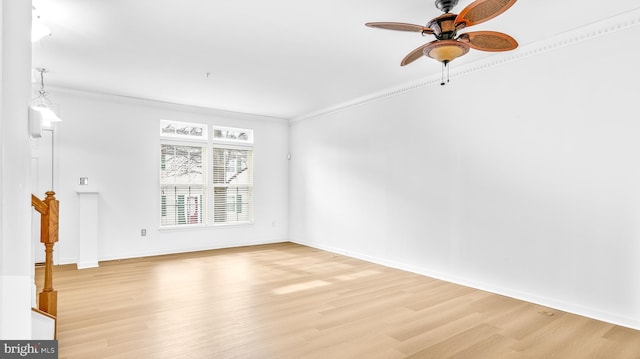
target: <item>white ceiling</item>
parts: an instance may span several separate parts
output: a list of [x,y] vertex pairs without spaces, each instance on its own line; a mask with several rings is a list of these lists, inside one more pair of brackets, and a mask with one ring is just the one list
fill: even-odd
[[[69,88],[289,119],[295,118],[441,72],[440,64],[427,57],[404,67],[398,65],[407,52],[433,39],[416,34],[367,28],[363,23],[371,21],[393,21],[423,24],[442,13],[434,7],[434,0],[335,0],[313,1],[286,0],[32,0],[43,21],[54,34],[33,45],[33,67],[47,67],[50,71],[45,78],[46,84]],[[544,40],[561,32],[589,24],[639,7],[636,0],[520,0],[503,15],[471,29],[500,31],[512,35],[522,46]],[[468,63],[487,56],[502,56],[474,51],[455,61],[451,65]],[[458,12],[473,0],[461,0],[453,12]]]

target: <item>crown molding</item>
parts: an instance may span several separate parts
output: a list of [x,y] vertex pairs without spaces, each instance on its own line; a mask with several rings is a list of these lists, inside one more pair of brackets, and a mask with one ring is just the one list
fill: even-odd
[[158,100],[113,94],[77,88],[69,87],[53,83],[53,85],[47,85],[48,92],[53,93],[68,94],[98,100],[128,104],[147,106],[159,109],[188,112],[192,113],[232,119],[271,121],[287,123],[287,119],[263,115],[246,113],[229,110],[218,109],[175,103]]
[[[475,72],[482,71],[511,62],[520,60],[573,45],[602,36],[632,28],[640,25],[640,7],[627,12],[570,30],[550,38],[525,45],[506,53],[497,53],[460,66],[450,72],[450,78],[458,78]],[[431,86],[440,85],[442,77],[438,74],[422,78],[396,87],[390,88],[313,112],[290,119],[291,124],[306,120],[318,118],[376,101]]]

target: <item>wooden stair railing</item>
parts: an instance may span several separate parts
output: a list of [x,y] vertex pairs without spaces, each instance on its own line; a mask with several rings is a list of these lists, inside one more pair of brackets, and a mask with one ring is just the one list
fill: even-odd
[[35,210],[41,214],[41,227],[40,242],[45,245],[45,280],[43,289],[39,294],[39,309],[55,317],[57,316],[57,291],[53,289],[53,248],[58,239],[59,211],[59,202],[55,197],[55,192],[47,191],[45,200],[41,200],[32,194],[31,203]]

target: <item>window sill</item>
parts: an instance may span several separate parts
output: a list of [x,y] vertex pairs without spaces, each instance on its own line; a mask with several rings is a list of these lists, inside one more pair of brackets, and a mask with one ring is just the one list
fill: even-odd
[[254,222],[241,222],[237,223],[229,223],[208,225],[204,224],[192,225],[184,225],[166,226],[162,226],[158,227],[158,231],[179,231],[200,230],[204,230],[227,229],[241,227],[249,227],[254,225]]

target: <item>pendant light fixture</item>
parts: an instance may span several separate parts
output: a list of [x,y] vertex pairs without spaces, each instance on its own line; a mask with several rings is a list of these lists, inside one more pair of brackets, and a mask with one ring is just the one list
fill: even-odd
[[30,105],[30,109],[36,112],[41,116],[42,120],[42,127],[51,127],[52,123],[62,121],[56,113],[55,109],[57,106],[47,98],[47,93],[44,88],[44,74],[49,71],[45,68],[38,68],[36,69],[40,74],[40,89],[36,92],[37,96],[31,100]]

